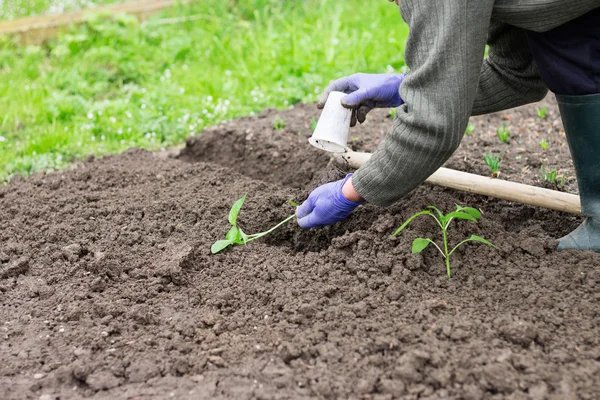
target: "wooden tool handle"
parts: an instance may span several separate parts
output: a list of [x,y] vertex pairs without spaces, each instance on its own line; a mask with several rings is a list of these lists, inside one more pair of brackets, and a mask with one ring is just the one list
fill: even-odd
[[[446,168],[441,168],[427,178],[427,182],[440,186],[525,204],[581,215],[581,209],[579,196],[552,190],[482,176]],[[353,168],[358,168],[371,158],[371,153],[355,152],[350,150],[339,156],[346,164]]]

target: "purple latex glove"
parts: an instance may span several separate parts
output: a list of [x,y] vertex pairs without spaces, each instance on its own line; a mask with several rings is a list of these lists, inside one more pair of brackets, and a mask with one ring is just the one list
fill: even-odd
[[342,99],[342,105],[353,110],[350,126],[355,126],[357,121],[361,123],[365,121],[367,113],[374,108],[384,108],[397,107],[404,103],[400,96],[399,91],[400,86],[406,74],[370,74],[358,73],[334,81],[330,83],[323,93],[317,107],[322,110],[331,91],[339,91],[349,94]]
[[299,226],[303,228],[312,228],[331,225],[344,219],[358,206],[364,202],[353,202],[346,199],[342,193],[342,187],[353,174],[348,174],[344,179],[323,185],[312,191],[307,200],[300,205],[296,211]]

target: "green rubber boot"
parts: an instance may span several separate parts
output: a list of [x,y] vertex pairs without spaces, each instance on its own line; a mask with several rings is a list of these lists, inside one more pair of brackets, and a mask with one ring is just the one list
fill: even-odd
[[558,251],[570,249],[589,250],[600,252],[600,94],[575,96],[556,95],[561,115],[575,169],[579,190],[582,212],[586,219],[577,229],[559,240]]

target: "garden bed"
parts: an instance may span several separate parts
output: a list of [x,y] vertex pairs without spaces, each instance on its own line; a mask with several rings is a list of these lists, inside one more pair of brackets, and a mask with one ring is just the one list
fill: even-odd
[[[329,156],[309,146],[310,120],[319,116],[313,105],[299,105],[285,112],[268,111],[206,130],[201,136],[190,139],[178,159],[139,150],[89,161],[72,170],[14,180],[0,191],[0,287],[2,326],[0,346],[0,395],[1,399],[140,398],[249,398],[272,399],[299,398],[403,399],[472,398],[591,399],[600,397],[600,255],[589,252],[554,252],[555,239],[575,228],[582,219],[563,214],[426,185],[385,210],[369,205],[359,208],[349,219],[330,228],[303,231],[292,222],[267,238],[211,256],[210,245],[228,230],[227,212],[235,199],[249,194],[238,221],[245,231],[263,231],[294,212],[287,200],[304,200],[309,189],[345,173],[329,164]],[[555,102],[549,97],[547,118],[540,121],[533,106],[472,119],[476,128],[446,166],[488,175],[481,156],[492,150],[504,153],[500,177],[575,192],[574,175]],[[413,256],[409,248],[413,238],[439,234],[431,220],[417,220],[394,240],[388,237],[409,215],[431,204],[449,212],[457,204],[475,206],[483,212],[481,223],[457,222],[449,241],[454,243],[473,232],[496,243],[498,250],[479,245],[465,245],[453,255],[453,280],[447,280],[442,259],[433,247]],[[380,111],[351,133],[354,149],[372,152],[391,123],[386,111]],[[540,182],[539,168],[547,164],[567,174],[566,184]],[[510,144],[501,144],[494,133],[503,120],[511,128]],[[285,129],[274,130],[272,121],[277,114],[285,121]],[[544,152],[539,145],[542,136],[550,143]]]

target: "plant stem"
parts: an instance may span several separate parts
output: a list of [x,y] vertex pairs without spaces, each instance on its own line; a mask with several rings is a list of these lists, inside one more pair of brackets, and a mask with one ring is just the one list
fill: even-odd
[[448,249],[447,234],[445,229],[443,229],[443,238],[445,255],[445,259],[447,271],[448,279],[451,279],[451,274],[449,257]]
[[259,233],[251,235],[248,236],[247,243],[257,239],[268,234],[272,232],[292,219],[295,218],[295,214],[290,216],[272,228],[264,232]]

